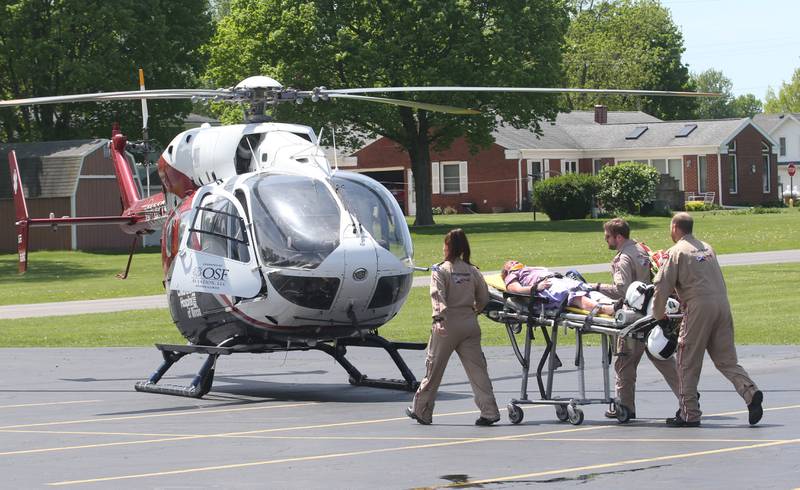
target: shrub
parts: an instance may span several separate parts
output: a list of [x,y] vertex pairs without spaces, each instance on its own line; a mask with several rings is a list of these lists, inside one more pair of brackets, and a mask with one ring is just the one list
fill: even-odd
[[604,167],[599,174],[599,190],[597,196],[605,209],[637,215],[644,204],[654,200],[656,186],[660,178],[659,172],[655,168],[645,164],[628,162]]
[[450,206],[447,206],[443,209],[442,214],[447,215],[459,214],[458,213],[458,212],[454,207]]
[[597,192],[598,181],[595,176],[582,174],[569,174],[540,181],[535,184],[534,192],[535,206],[545,212],[551,220],[576,219],[583,219],[590,213],[594,194]]
[[441,207],[433,207],[432,210],[432,214],[435,215],[441,215],[443,212]]
[[757,206],[752,208],[752,214],[769,214],[782,213],[781,209],[779,209],[775,207],[770,207],[766,206],[762,207],[761,206]]
[[701,201],[689,201],[685,203],[685,210],[688,212],[703,211],[707,211],[711,209],[711,206],[706,204]]

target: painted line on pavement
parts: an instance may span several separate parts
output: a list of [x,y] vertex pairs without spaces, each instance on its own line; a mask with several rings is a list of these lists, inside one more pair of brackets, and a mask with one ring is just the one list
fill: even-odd
[[587,471],[656,462],[712,455],[791,444],[800,443],[800,438],[782,441],[768,442],[744,446],[740,446],[703,451],[699,451],[646,458],[619,461],[615,462],[550,470],[531,473],[497,477],[479,480],[471,480],[447,485],[428,487],[432,489],[473,486],[525,479],[569,473]]
[[319,402],[304,402],[300,403],[277,405],[271,405],[252,407],[242,407],[222,409],[216,409],[184,411],[156,414],[128,416],[112,417],[88,419],[68,420],[4,426],[0,426],[0,430],[61,425],[127,420],[132,420],[153,418],[168,417],[191,415],[200,415],[216,413],[226,413],[257,410],[263,410],[283,408],[291,408],[319,404]]
[[61,405],[73,404],[90,403],[95,403],[103,401],[101,400],[80,400],[76,401],[71,401],[49,402],[33,403],[10,405],[0,405],[0,409],[13,408],[22,408],[42,406]]
[[[398,447],[306,456],[204,467],[198,467],[146,473],[47,483],[48,485],[57,486],[134,479],[174,475],[198,472],[227,470],[274,464],[322,460],[363,455],[367,455],[410,450],[489,442],[505,441],[559,434],[607,429],[618,426],[607,425],[581,428],[528,433],[506,436],[502,436],[433,443]],[[542,474],[556,474],[587,469],[596,469],[633,464],[644,462],[684,458],[694,455],[707,455],[756,448],[789,444],[800,442],[800,438],[787,440],[772,441],[746,446],[688,453],[637,460],[628,460],[620,462],[582,467],[550,470]],[[242,433],[230,433],[235,435],[243,434],[264,433],[278,431],[287,429],[268,429],[261,431],[250,431]],[[517,479],[531,477],[531,474],[508,477],[498,477],[506,479]],[[800,408],[800,404],[783,407],[773,407],[772,410],[795,408]],[[462,486],[480,483],[484,480],[477,482],[462,483],[447,486]],[[710,414],[707,416],[715,416],[721,414]],[[496,480],[491,479],[484,482],[491,482]],[[352,424],[346,422],[341,425],[347,425]],[[476,413],[473,411],[461,413]],[[730,413],[743,413],[739,411]]]
[[[322,424],[299,426],[283,427],[236,432],[211,434],[182,434],[166,436],[162,434],[153,434],[157,438],[137,441],[121,441],[69,446],[62,446],[0,452],[0,456],[9,456],[52,452],[83,449],[92,449],[96,448],[157,443],[198,439],[248,437],[253,437],[258,434],[299,430],[354,426],[388,422],[410,420],[406,417],[395,417],[389,418]],[[480,413],[476,410],[453,412],[435,415],[433,417],[441,417]],[[0,432],[13,431],[10,429],[0,429]],[[289,406],[283,405],[276,408]]]
[[213,466],[188,468],[156,472],[105,477],[47,483],[51,486],[59,486],[134,479],[202,472],[236,469],[275,464],[322,460],[346,457],[412,450],[478,443],[491,442],[562,433],[600,430],[608,428],[608,426],[591,427],[519,434],[515,435],[484,438],[475,438],[464,440],[405,446],[389,448],[375,449],[305,456]]

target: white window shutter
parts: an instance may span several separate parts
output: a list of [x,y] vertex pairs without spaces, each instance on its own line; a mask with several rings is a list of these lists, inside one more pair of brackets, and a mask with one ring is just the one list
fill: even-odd
[[431,172],[432,194],[440,194],[440,167],[439,162],[431,162]]
[[459,193],[468,193],[468,181],[467,166],[467,162],[466,161],[462,162],[459,162]]

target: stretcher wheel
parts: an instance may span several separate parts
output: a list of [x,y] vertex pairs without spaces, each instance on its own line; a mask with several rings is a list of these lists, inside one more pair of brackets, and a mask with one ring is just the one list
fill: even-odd
[[569,417],[567,409],[565,405],[556,405],[555,408],[556,416],[558,420],[562,422],[566,422],[567,421]]
[[583,411],[579,408],[575,407],[571,405],[567,405],[567,410],[569,423],[573,425],[580,425],[584,420],[584,415]]
[[507,408],[509,421],[513,424],[517,424],[521,423],[524,417],[524,413],[522,409],[518,406],[513,404],[508,404]]

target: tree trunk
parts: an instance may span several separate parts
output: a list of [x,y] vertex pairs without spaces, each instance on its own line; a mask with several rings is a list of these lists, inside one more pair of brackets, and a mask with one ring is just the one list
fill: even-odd
[[415,226],[430,225],[436,224],[433,219],[432,208],[431,167],[429,148],[426,141],[422,142],[416,140],[412,143],[412,147],[408,149],[411,162],[415,189],[416,207]]
[[415,190],[416,207],[415,226],[433,225],[432,202],[430,144],[430,137],[426,111],[418,111],[415,118],[413,111],[406,108],[399,108],[406,134],[407,150],[410,158],[413,175]]

